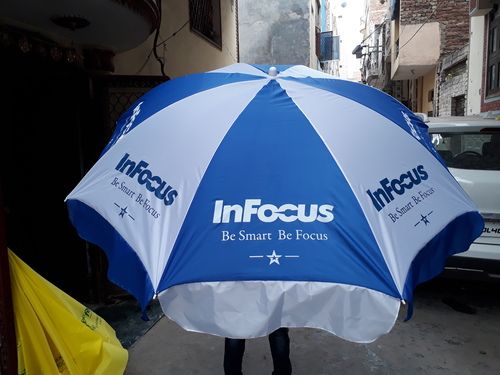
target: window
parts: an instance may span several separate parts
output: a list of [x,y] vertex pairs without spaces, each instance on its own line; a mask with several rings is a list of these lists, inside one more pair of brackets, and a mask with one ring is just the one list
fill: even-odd
[[464,116],[465,114],[465,95],[461,95],[453,97],[452,96],[451,109],[451,115],[454,116]]
[[465,169],[488,170],[500,170],[500,157],[499,148],[495,146],[500,138],[500,133],[484,131],[472,131],[465,133],[435,133],[431,131],[431,139],[435,147],[446,163],[448,167]]
[[191,30],[203,37],[221,49],[222,49],[221,22],[220,0],[189,0],[189,6],[190,24]]
[[433,102],[434,100],[434,89],[432,89],[428,91],[427,100],[429,102]]
[[500,65],[500,40],[499,36],[500,24],[500,13],[498,5],[495,5],[489,16],[488,43],[488,55],[486,96],[491,96],[500,94],[499,75],[498,69]]

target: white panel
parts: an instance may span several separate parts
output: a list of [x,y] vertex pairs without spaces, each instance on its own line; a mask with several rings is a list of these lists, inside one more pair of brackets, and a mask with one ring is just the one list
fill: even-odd
[[251,65],[242,63],[237,63],[219,69],[208,72],[209,73],[233,73],[246,74],[264,77],[268,77],[268,75],[260,70]]
[[[278,80],[280,84],[309,120],[329,149],[358,199],[397,286],[401,294],[409,267],[418,251],[453,219],[466,212],[477,210],[474,205],[448,171],[432,156],[430,152],[405,131],[384,116],[354,101],[332,93],[302,84],[285,80]],[[366,191],[380,188],[380,180],[398,178],[404,173],[409,171],[422,164],[430,177],[400,196],[395,194],[395,200],[388,204],[378,213]],[[397,214],[397,210],[406,212],[393,222],[390,215]],[[432,193],[422,198],[421,193],[432,190]],[[424,222],[421,215],[425,216],[429,223]],[[418,203],[413,198],[421,198]]]
[[389,332],[397,319],[400,304],[399,300],[379,292],[364,288],[349,285],[314,282],[276,281],[230,281],[228,282],[209,282],[177,285],[159,294],[159,300],[166,315],[187,330],[234,338],[251,338],[265,336],[280,327],[306,327],[323,329],[347,340],[360,343],[368,343]]
[[[231,84],[209,90],[193,95],[173,104],[150,117],[121,138],[96,164],[67,198],[79,200],[93,208],[113,226],[136,252],[145,266],[155,289],[158,284],[174,243],[195,193],[210,161],[223,138],[236,119],[261,88],[266,84],[269,80],[256,80]],[[131,178],[115,169],[119,162],[126,153],[130,154],[130,159],[136,162],[143,160],[149,163],[148,169],[155,175],[160,177],[180,193],[172,205],[167,206],[137,181],[137,177]],[[120,214],[125,206],[128,212],[121,217]],[[160,217],[154,218],[154,212],[159,213]],[[148,200],[139,201],[139,197]]]
[[334,79],[339,79],[332,75],[300,65],[296,65],[289,68],[283,72],[278,75],[278,78],[289,77],[300,78],[304,78],[309,77],[313,78]]

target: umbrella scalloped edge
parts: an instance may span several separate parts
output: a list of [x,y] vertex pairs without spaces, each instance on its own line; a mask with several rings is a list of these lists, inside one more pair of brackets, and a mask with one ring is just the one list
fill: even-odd
[[225,282],[206,282],[178,285],[161,292],[158,296],[165,315],[176,322],[186,330],[211,334],[224,337],[243,338],[263,337],[280,327],[305,327],[322,329],[350,341],[360,343],[370,343],[391,330],[399,314],[400,300],[380,292],[357,286],[324,282],[270,281],[227,281]]

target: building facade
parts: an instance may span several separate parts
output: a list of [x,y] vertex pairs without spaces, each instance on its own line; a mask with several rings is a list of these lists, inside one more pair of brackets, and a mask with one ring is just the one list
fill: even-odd
[[321,7],[322,20],[321,25],[321,31],[331,33],[332,39],[332,57],[324,60],[320,60],[321,71],[332,75],[338,77],[340,76],[340,39],[337,26],[337,17],[332,10],[335,0],[322,0]]
[[[382,39],[377,42],[382,48],[377,48],[373,41],[367,46],[378,53],[377,60],[385,62],[378,64],[374,71],[369,72],[366,65],[363,69],[366,82],[375,75],[385,78],[373,81],[375,87],[382,88],[416,112],[423,112],[429,115],[462,115],[466,113],[469,45],[469,10],[467,2],[456,0],[420,0],[416,1],[404,0],[379,0],[369,2],[367,13],[373,15],[369,18],[377,19]],[[380,21],[381,6],[386,7],[385,17]]]
[[[362,74],[364,82],[388,92],[414,111],[436,116],[486,115],[495,117],[500,114],[500,82],[499,78],[500,62],[500,41],[498,35],[500,23],[499,0],[472,0],[468,1],[446,0],[439,1],[433,0],[408,1],[404,0],[367,0],[365,38],[363,45],[363,53],[358,54],[363,62]],[[381,8],[386,8],[385,16],[381,18]],[[383,64],[374,64],[374,60],[386,62]]]
[[373,0],[366,0],[364,9],[363,26],[362,30],[363,38],[357,51],[353,52],[354,55],[361,59],[361,81],[369,85],[377,87],[386,91],[390,91],[391,81],[390,60],[386,57],[390,50],[390,32],[389,23],[387,19],[389,12],[389,4],[387,1]]

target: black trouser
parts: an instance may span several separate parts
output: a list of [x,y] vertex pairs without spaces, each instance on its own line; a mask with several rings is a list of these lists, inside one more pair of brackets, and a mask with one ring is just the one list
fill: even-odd
[[[291,364],[289,357],[290,351],[290,342],[288,334],[288,328],[280,328],[272,333],[268,336],[273,362],[274,370],[272,375],[289,375],[292,373]],[[245,339],[234,339],[226,338],[225,341],[224,364],[224,371],[225,375],[242,375],[242,363],[245,347]]]

